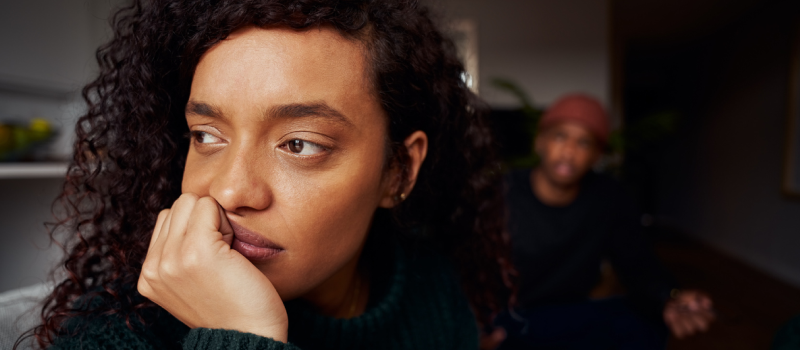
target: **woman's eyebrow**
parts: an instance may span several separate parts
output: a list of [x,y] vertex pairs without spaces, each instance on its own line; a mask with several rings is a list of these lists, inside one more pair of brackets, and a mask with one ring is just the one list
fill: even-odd
[[[324,102],[315,102],[311,103],[294,103],[274,106],[269,108],[264,115],[265,118],[287,118],[292,119],[306,117],[320,117],[325,118],[350,126],[354,125],[344,114],[333,108]],[[203,102],[195,101],[189,101],[186,106],[184,113],[226,120],[225,116],[218,107]]]
[[205,116],[220,119],[225,119],[224,114],[215,106],[206,103],[194,101],[189,101],[185,108],[185,114],[192,114],[201,116]]
[[265,114],[265,118],[288,118],[319,117],[326,118],[346,125],[347,126],[353,126],[353,124],[344,114],[333,108],[324,102],[315,102],[311,103],[296,103],[274,106],[268,109]]

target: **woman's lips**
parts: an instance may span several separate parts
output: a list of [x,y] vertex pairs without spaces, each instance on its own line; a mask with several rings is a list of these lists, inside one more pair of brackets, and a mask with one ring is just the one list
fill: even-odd
[[234,232],[234,238],[231,247],[249,260],[254,261],[263,261],[274,257],[285,250],[283,248],[263,237],[239,225],[232,221],[229,222]]

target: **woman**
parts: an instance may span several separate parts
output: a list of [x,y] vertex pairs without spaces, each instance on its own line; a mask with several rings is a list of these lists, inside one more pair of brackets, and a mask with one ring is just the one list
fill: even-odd
[[69,275],[46,300],[42,324],[34,332],[41,346],[60,349],[108,347],[138,349],[185,348],[477,348],[479,330],[508,299],[510,267],[506,266],[502,203],[494,183],[496,168],[483,107],[462,81],[463,66],[457,60],[452,43],[437,31],[426,10],[413,1],[177,1],[140,0],[119,12],[114,21],[114,39],[98,51],[101,75],[83,91],[90,110],[78,123],[74,158],[61,199],[69,214],[61,224],[72,232],[65,268]]

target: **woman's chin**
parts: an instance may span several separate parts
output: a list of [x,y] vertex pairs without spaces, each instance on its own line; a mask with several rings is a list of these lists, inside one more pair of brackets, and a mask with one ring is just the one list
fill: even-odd
[[[314,288],[312,281],[300,279],[301,281],[298,280],[297,276],[303,274],[296,273],[280,274],[269,271],[271,269],[260,269],[261,271],[270,281],[280,297],[284,302],[300,298]],[[303,284],[298,284],[299,281]]]

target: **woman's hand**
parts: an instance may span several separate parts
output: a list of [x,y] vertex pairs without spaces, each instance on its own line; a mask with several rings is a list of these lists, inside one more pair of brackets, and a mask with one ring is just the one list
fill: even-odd
[[230,248],[233,237],[233,232],[223,211],[215,200],[210,197],[200,198],[193,194],[184,194],[174,203],[172,208],[163,210],[159,215],[138,283],[139,292],[162,307],[191,328],[227,329],[251,333],[287,342],[288,320],[282,301],[272,284],[256,267],[240,254]]

